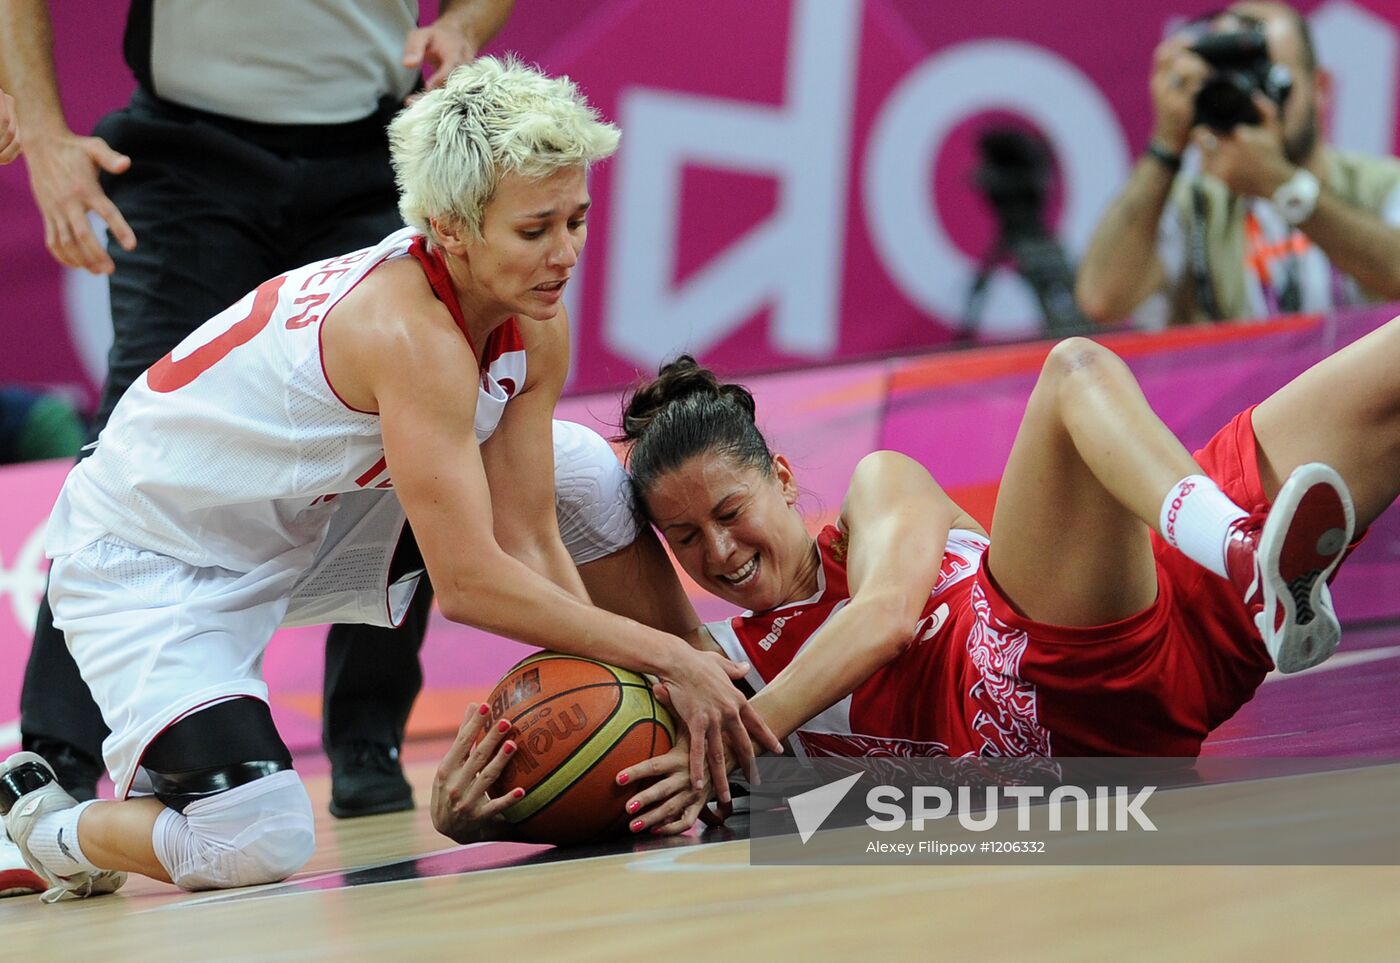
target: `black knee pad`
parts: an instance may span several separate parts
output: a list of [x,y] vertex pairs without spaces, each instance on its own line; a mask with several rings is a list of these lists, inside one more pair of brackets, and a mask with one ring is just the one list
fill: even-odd
[[268,704],[254,698],[236,698],[187,715],[160,734],[145,751],[140,764],[150,774],[154,795],[169,807],[181,813],[193,801],[220,793],[293,766],[290,753],[276,730]]

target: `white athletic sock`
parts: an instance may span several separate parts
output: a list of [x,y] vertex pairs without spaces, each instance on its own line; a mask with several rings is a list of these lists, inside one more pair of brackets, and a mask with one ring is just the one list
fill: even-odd
[[28,851],[49,870],[59,876],[67,877],[83,871],[95,871],[101,869],[88,860],[80,847],[78,835],[78,823],[83,811],[98,800],[89,800],[70,808],[45,814],[36,821],[27,841]]
[[1169,491],[1162,505],[1160,517],[1160,531],[1165,539],[1189,558],[1220,576],[1226,577],[1225,546],[1229,530],[1234,523],[1247,517],[1247,513],[1227,497],[1211,478],[1199,474],[1185,477]]

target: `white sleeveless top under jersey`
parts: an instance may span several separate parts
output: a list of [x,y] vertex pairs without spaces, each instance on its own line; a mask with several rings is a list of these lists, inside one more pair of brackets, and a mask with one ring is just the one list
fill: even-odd
[[[412,257],[422,265],[434,292],[466,331],[443,261],[416,229],[404,228],[373,247],[296,269],[269,281],[205,323],[141,376],[121,399],[90,457],[77,464],[66,480],[48,525],[46,550],[50,558],[68,554],[100,538],[111,536],[191,565],[245,572],[286,554],[300,566],[320,552],[338,507],[352,501],[361,515],[370,503],[389,502],[402,520],[386,465],[378,415],[349,408],[333,391],[322,364],[319,323],[373,268],[393,258]],[[513,317],[493,331],[483,349],[475,429],[479,443],[492,436],[510,399],[524,383],[527,357]]]

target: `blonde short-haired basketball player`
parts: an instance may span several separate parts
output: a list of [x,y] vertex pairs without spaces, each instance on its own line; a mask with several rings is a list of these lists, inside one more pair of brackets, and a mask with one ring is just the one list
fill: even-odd
[[[103,749],[121,801],[73,804],[38,755],[20,752],[0,767],[0,801],[11,836],[52,887],[46,898],[112,891],[130,870],[190,888],[230,887],[282,879],[305,863],[314,848],[311,803],[267,711],[261,652],[278,625],[322,621],[393,621],[409,601],[420,565],[394,555],[406,511],[445,616],[526,642],[618,663],[665,679],[692,736],[693,778],[700,781],[706,758],[722,780],[725,748],[752,757],[752,743],[781,748],[730,682],[744,670],[675,636],[592,606],[575,562],[603,564],[634,537],[629,504],[596,500],[606,489],[565,477],[589,521],[565,546],[555,512],[552,451],[566,461],[591,443],[550,419],[567,369],[567,324],[560,299],[585,239],[588,165],[614,152],[619,132],[599,119],[573,84],[515,63],[482,57],[401,112],[389,130],[406,228],[369,248],[277,276],[204,325],[146,372],[121,400],[93,455],[72,470],[54,510],[47,538],[54,614],[112,732]],[[469,816],[487,819],[511,800],[466,799]],[[511,749],[497,737],[471,763],[478,770]]]
[[[717,649],[752,662],[753,703],[776,734],[809,753],[847,755],[1197,755],[1204,737],[1248,701],[1270,668],[1296,672],[1330,656],[1340,635],[1326,583],[1353,541],[1400,494],[1400,322],[1399,318],[1310,369],[1223,428],[1194,458],[1153,414],[1127,366],[1108,349],[1085,339],[1068,339],[1052,349],[1030,398],[1001,483],[990,538],[914,460],[890,451],[866,456],[853,474],[838,523],[812,539],[793,505],[798,495],[791,466],[759,435],[752,396],[683,358],[635,393],[626,408],[623,428],[634,443],[628,463],[638,495],[683,568],[700,586],[750,612],[707,627]],[[678,831],[692,823],[700,805],[674,758],[661,757],[626,771],[631,782],[663,777],[629,801],[634,830]]]

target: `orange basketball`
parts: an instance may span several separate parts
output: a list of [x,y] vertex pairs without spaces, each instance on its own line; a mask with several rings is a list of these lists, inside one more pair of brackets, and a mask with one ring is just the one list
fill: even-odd
[[665,708],[657,703],[646,678],[633,672],[591,660],[543,651],[524,660],[507,673],[488,698],[493,721],[507,717],[513,724],[507,736],[519,746],[495,785],[493,794],[523,788],[526,795],[504,813],[522,839],[566,845],[593,841],[624,832],[630,819],[623,807],[639,786],[617,786],[616,775],[621,770],[671,749],[676,727]]

